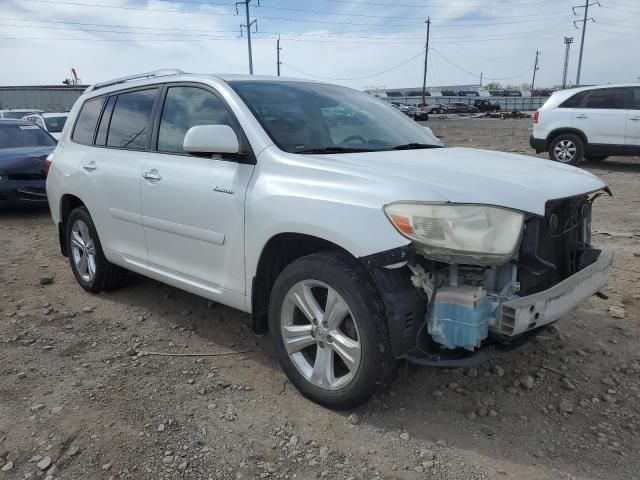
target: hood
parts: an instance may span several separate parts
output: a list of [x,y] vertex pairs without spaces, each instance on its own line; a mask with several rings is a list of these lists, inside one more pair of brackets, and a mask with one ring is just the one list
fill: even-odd
[[435,148],[420,150],[392,151],[314,156],[315,160],[323,164],[322,168],[368,180],[370,187],[384,193],[385,204],[394,201],[445,201],[455,203],[463,203],[495,205],[544,216],[546,201],[579,195],[606,188],[606,184],[597,177],[582,169],[543,159],[501,152],[466,148]]
[[44,162],[48,154],[54,150],[55,146],[49,146],[45,147],[30,147],[20,148],[0,149],[0,174],[35,174],[42,173],[44,176]]

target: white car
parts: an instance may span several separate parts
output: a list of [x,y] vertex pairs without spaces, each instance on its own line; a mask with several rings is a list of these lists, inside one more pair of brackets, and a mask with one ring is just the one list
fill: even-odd
[[636,84],[613,85],[582,87],[555,92],[534,115],[534,126],[530,143],[537,153],[548,151],[550,159],[577,166],[584,159],[590,161],[601,161],[609,156],[622,155],[640,155],[640,86]]
[[44,113],[44,110],[28,109],[5,109],[0,111],[0,118],[11,119],[21,119],[27,115]]
[[35,123],[50,134],[57,140],[60,138],[60,135],[68,117],[68,113],[40,113],[38,114],[33,114],[23,117],[23,119]]
[[58,225],[61,247],[79,284],[90,293],[117,288],[130,270],[251,314],[255,331],[271,333],[278,359],[293,384],[306,396],[331,408],[350,408],[368,399],[376,385],[392,380],[399,358],[426,365],[466,366],[488,359],[501,348],[521,343],[605,286],[613,254],[590,246],[591,203],[607,185],[586,171],[525,156],[463,148],[443,148],[430,132],[385,103],[364,93],[329,84],[279,77],[186,74],[171,70],[137,75],[93,85],[76,101],[48,167],[47,190],[53,221]]

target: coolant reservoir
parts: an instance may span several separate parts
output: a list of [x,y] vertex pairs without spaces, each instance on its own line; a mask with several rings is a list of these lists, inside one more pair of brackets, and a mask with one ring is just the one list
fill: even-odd
[[470,350],[480,346],[481,341],[487,337],[489,324],[493,309],[493,305],[487,296],[487,292],[483,288],[466,285],[448,286],[438,288],[428,322],[428,331],[435,341],[450,349],[463,348]]

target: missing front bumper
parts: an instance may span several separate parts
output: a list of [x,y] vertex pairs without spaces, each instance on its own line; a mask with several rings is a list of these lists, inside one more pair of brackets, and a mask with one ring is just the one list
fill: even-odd
[[602,250],[596,261],[566,279],[546,290],[530,295],[506,301],[501,306],[500,322],[497,326],[497,330],[500,334],[510,337],[516,336],[528,331],[554,322],[573,309],[579,304],[602,289],[606,285],[613,260],[613,253],[608,250]]

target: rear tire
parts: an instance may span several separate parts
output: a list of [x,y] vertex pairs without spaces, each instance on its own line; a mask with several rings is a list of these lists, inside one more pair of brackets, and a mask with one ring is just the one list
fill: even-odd
[[81,287],[90,292],[95,293],[102,291],[110,291],[119,287],[125,282],[127,274],[126,270],[109,262],[104,255],[97,232],[89,212],[83,206],[73,210],[67,219],[65,237],[67,244],[67,250],[72,271],[77,281]]
[[577,165],[583,160],[584,152],[584,145],[583,141],[578,135],[571,133],[563,133],[555,137],[550,144],[548,150],[549,158],[558,162],[571,165]]
[[323,252],[301,258],[288,265],[279,276],[271,293],[269,309],[269,325],[279,363],[292,384],[306,397],[317,403],[332,409],[351,409],[367,401],[377,385],[386,383],[395,378],[396,363],[391,354],[384,308],[381,300],[366,271],[356,260],[341,252]]

